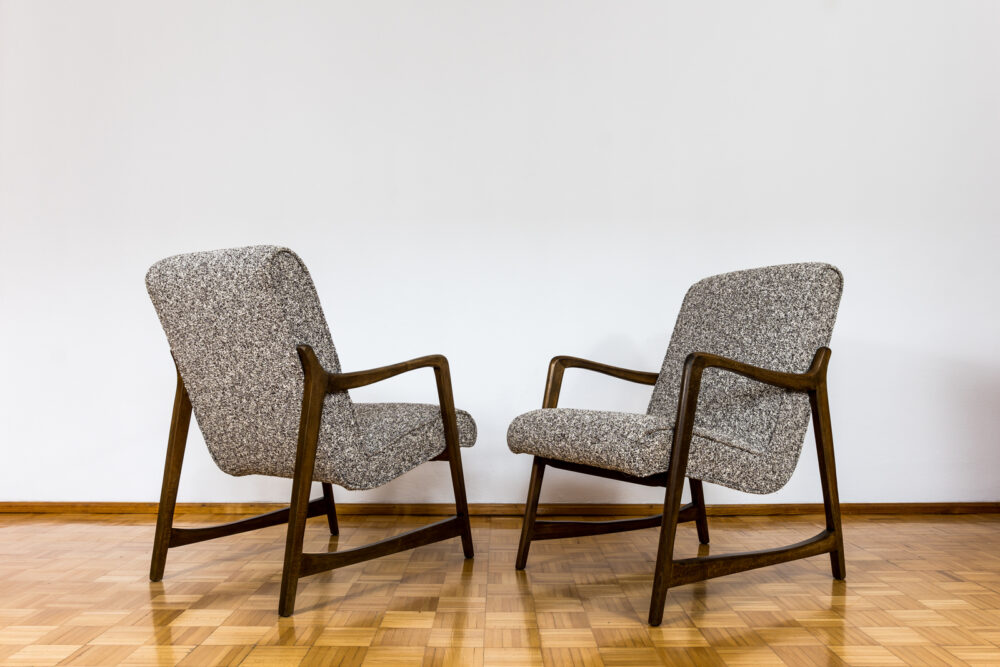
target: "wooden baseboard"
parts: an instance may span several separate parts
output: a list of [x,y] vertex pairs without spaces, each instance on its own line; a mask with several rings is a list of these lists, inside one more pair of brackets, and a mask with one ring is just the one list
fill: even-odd
[[[0,514],[157,514],[157,503],[100,502],[0,502]],[[842,514],[851,515],[982,514],[1000,513],[1000,502],[955,502],[951,503],[843,503]],[[539,515],[614,516],[647,515],[660,513],[662,506],[658,504],[572,504],[553,503],[539,505]],[[437,516],[454,514],[454,505],[442,503],[394,504],[388,503],[338,503],[337,510],[340,515],[418,515]],[[818,503],[800,504],[741,504],[709,505],[707,509],[710,516],[762,516],[822,514],[822,505]],[[212,515],[253,515],[280,509],[284,505],[272,503],[178,503],[176,510],[177,515],[207,514]],[[474,516],[516,517],[523,515],[523,505],[515,503],[471,503],[469,512]]]

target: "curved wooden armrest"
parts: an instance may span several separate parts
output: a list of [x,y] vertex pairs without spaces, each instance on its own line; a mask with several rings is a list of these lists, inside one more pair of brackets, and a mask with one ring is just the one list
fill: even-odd
[[659,377],[658,373],[626,369],[572,356],[561,355],[553,358],[550,362],[545,393],[543,400],[543,408],[557,408],[563,373],[568,368],[581,368],[628,381],[646,385],[654,385]]
[[806,392],[814,390],[824,379],[831,352],[828,347],[818,348],[810,367],[806,372],[801,374],[776,371],[755,366],[717,355],[697,352],[689,355],[685,364],[685,372],[689,366],[693,370],[702,370],[708,368],[718,368],[741,375],[757,381],[788,390]]
[[[303,400],[303,421],[308,418],[308,409],[322,410],[323,395],[369,385],[409,371],[427,367],[433,368],[445,433],[446,453],[450,460],[459,461],[459,436],[448,360],[443,354],[429,355],[394,364],[372,369],[347,373],[328,373],[322,366],[313,349],[307,345],[298,345],[297,350],[303,366],[305,386]],[[316,405],[310,408],[309,401],[315,401]]]
[[421,368],[432,367],[441,372],[448,373],[448,362],[445,356],[437,354],[424,356],[398,363],[372,369],[347,373],[329,373],[327,381],[327,392],[341,391],[366,386],[392,377],[407,372]]

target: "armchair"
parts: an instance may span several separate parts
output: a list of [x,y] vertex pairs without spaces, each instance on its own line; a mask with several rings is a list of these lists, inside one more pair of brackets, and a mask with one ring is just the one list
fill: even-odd
[[[151,581],[162,580],[169,548],[288,522],[278,614],[292,615],[299,578],[458,536],[466,559],[474,556],[460,449],[475,444],[477,427],[469,414],[455,409],[448,362],[444,356],[432,355],[366,371],[343,373],[312,281],[301,259],[287,248],[256,246],[174,256],[155,263],[146,276],[147,287],[168,339],[177,370],[177,381],[150,572]],[[427,461],[447,461],[456,502],[456,516],[368,545],[329,553],[302,553],[306,519],[325,514],[331,535],[339,532],[332,484],[355,490],[379,487]],[[228,524],[203,528],[177,528],[172,525],[179,481],[192,410],[215,462],[224,472],[236,476],[255,474],[292,478],[290,507]],[[421,368],[434,369],[439,405],[400,403],[354,403],[347,391]],[[309,501],[312,482],[321,482],[322,497]]]
[[[660,625],[669,587],[829,552],[833,576],[842,580],[846,573],[826,379],[830,355],[829,342],[842,290],[842,275],[829,264],[809,263],[768,267],[713,276],[694,284],[686,296],[660,373],[633,371],[573,357],[557,356],[550,364],[542,408],[517,417],[508,429],[508,445],[513,452],[533,455],[533,465],[515,568],[525,569],[531,541],[658,527],[660,531],[648,620],[651,625]],[[797,464],[811,413],[814,426],[825,511],[825,530],[797,544],[762,551],[675,560],[673,556],[677,524],[695,520],[700,543],[710,542],[702,482],[758,494],[772,493],[786,484]],[[546,466],[648,486],[666,487],[662,514],[647,518],[610,521],[539,521],[536,516],[541,486]],[[563,375],[566,368],[580,368],[655,387],[646,414],[557,408]],[[690,483],[692,503],[680,505],[685,476]]]

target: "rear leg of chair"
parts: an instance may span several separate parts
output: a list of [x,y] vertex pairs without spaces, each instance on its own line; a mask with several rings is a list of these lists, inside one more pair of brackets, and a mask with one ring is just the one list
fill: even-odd
[[330,534],[333,536],[339,535],[339,526],[336,512],[336,508],[332,486],[330,483],[322,483],[322,490]]
[[835,579],[842,580],[846,577],[846,567],[840,507],[834,456],[832,430],[825,377],[814,392],[810,392],[814,428],[822,487],[827,531],[834,535],[836,549],[830,552],[832,574]]
[[525,568],[531,541],[533,536],[541,487],[545,468],[545,464],[537,455],[533,461],[528,493],[525,506],[525,512],[515,566],[518,571]]
[[702,481],[695,479],[689,479],[692,499],[692,504],[695,509],[697,533],[700,544],[705,545],[709,544],[709,533],[707,517]]
[[181,470],[184,456],[192,409],[188,394],[178,371],[176,388],[161,491],[150,571],[150,580],[156,582],[162,580],[164,572],[167,553],[170,545],[173,519]]

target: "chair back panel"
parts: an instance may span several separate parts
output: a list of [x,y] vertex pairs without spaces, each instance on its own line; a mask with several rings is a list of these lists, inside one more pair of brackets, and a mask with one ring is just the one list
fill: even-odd
[[[261,474],[292,476],[296,450],[304,377],[296,349],[299,344],[310,344],[327,371],[340,372],[339,360],[310,274],[295,252],[277,246],[255,246],[179,255],[160,260],[150,268],[146,278],[147,289],[154,304],[211,455],[222,470],[232,475]],[[324,431],[337,430],[327,441],[345,442],[357,439],[357,426],[347,391],[329,396],[324,404]]]
[[[800,373],[808,369],[817,349],[830,341],[842,291],[842,275],[835,266],[819,263],[803,263],[767,267],[723,274],[704,279],[692,286],[686,294],[647,413],[676,417],[680,384],[685,358],[692,352],[712,353],[768,369]],[[807,395],[781,390],[716,368],[704,372],[694,427],[695,434],[760,456],[765,463],[760,478],[743,490],[766,494],[780,488],[789,480],[797,462],[809,421],[810,409]]]

